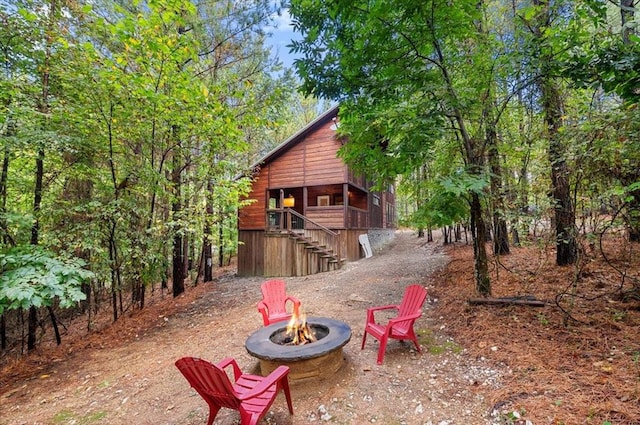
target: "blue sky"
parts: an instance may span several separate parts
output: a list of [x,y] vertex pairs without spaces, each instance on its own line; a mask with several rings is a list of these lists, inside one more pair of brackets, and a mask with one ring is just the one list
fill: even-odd
[[293,32],[293,28],[291,24],[291,19],[287,9],[284,9],[280,16],[274,16],[275,21],[274,28],[267,29],[273,34],[267,39],[267,43],[272,46],[272,55],[278,57],[285,67],[291,68],[294,60],[294,56],[290,54],[287,44],[290,44],[292,39],[300,39],[300,35]]

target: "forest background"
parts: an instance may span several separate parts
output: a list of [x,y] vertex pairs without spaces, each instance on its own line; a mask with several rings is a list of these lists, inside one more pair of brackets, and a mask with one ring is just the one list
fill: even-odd
[[[640,56],[636,1],[458,1],[291,1],[290,5],[258,0],[185,2],[177,0],[125,1],[20,0],[0,3],[2,72],[0,76],[0,138],[3,150],[0,180],[0,339],[3,359],[19,357],[53,334],[61,342],[60,324],[77,315],[85,316],[88,332],[95,330],[97,313],[108,308],[113,322],[127,312],[144,308],[148,295],[167,290],[175,296],[213,276],[213,267],[226,264],[234,254],[237,209],[251,181],[239,178],[256,160],[316,116],[321,98],[340,102],[340,132],[350,137],[340,155],[353,167],[375,174],[380,185],[397,182],[400,223],[424,231],[458,225],[468,228],[474,249],[474,282],[477,295],[493,295],[485,241],[492,240],[494,257],[508,255],[510,245],[539,244],[555,255],[557,267],[577,267],[607,239],[616,239],[615,281],[607,282],[607,291],[622,300],[639,298],[638,270],[625,266],[624,256],[634,257],[640,237]],[[292,41],[297,75],[281,66],[269,55],[265,30],[284,8],[289,8],[301,40]],[[571,323],[570,308],[559,303]]]

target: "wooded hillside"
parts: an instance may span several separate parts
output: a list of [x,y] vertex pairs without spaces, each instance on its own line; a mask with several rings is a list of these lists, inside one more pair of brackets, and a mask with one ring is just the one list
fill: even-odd
[[260,0],[243,2],[105,1],[20,0],[0,3],[0,62],[0,140],[2,148],[2,171],[0,175],[0,338],[3,354],[32,351],[42,338],[61,338],[58,326],[64,326],[67,315],[84,314],[89,332],[94,328],[94,317],[100,309],[110,308],[113,322],[126,312],[144,308],[149,291],[168,290],[176,297],[188,284],[211,280],[213,266],[227,264],[236,247],[236,221],[238,198],[247,190],[248,181],[234,179],[255,160],[307,122],[317,103],[296,94],[292,72],[283,70],[264,43],[280,7],[273,2]]

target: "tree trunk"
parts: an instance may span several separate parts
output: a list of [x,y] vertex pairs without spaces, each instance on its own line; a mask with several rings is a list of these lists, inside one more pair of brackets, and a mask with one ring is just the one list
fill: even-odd
[[6,327],[6,321],[5,316],[4,314],[0,314],[0,349],[5,350],[6,350],[7,346]]
[[483,296],[491,296],[491,284],[488,271],[488,259],[485,246],[486,234],[486,228],[482,216],[482,207],[478,193],[472,193],[470,209],[471,217],[471,229],[474,253],[474,274],[476,287],[476,291]]
[[[490,295],[491,291],[490,278],[488,272],[486,246],[485,248],[486,233],[479,196],[476,192],[471,192],[471,224],[474,249],[474,269],[477,292],[485,296]],[[483,167],[484,157],[483,146],[469,134],[465,121],[463,111],[456,106],[452,106],[453,120],[457,126],[467,167],[472,175],[479,175]],[[439,39],[435,36],[432,40],[434,49],[447,90],[453,105],[458,104],[455,86],[446,66]]]
[[[2,233],[2,241],[4,245],[11,246],[15,245],[14,241],[9,232],[6,220],[7,185],[10,159],[10,150],[9,143],[4,143],[4,154],[0,179],[0,230]],[[10,116],[6,118],[8,121],[6,125],[7,129],[5,133],[7,136],[11,136],[15,134],[15,127],[13,123],[13,120]],[[8,101],[6,107],[9,103]]]
[[184,259],[183,250],[182,236],[178,233],[176,233],[173,240],[173,260],[172,258],[173,266],[172,278],[173,280],[173,296],[176,297],[183,293],[185,289],[184,282],[184,267],[183,263]]
[[33,306],[29,307],[28,324],[27,347],[27,351],[32,351],[36,346],[36,341],[37,319],[37,309]]
[[559,129],[561,125],[562,103],[559,91],[552,82],[548,81],[544,86],[543,93],[545,116],[549,140],[549,160],[551,165],[552,199],[554,208],[556,243],[557,252],[556,259],[556,264],[560,266],[576,263],[577,255],[577,244],[575,238],[575,214],[571,197],[569,181],[569,171],[564,157],[565,153],[564,147],[560,140]]
[[[172,277],[173,281],[173,296],[176,297],[183,293],[185,289],[184,256],[184,248],[181,228],[174,229],[173,248],[173,253],[172,257],[173,269]],[[181,157],[179,153],[179,147],[176,145],[174,149],[173,158],[173,164],[172,181],[174,194],[172,204],[173,221],[178,223],[182,212],[181,193],[181,175],[182,165],[180,161]],[[174,126],[172,130],[174,140],[177,140],[177,128]]]
[[202,267],[203,271],[202,274],[203,278],[203,282],[209,282],[213,280],[213,273],[212,250],[212,246],[210,242],[210,237],[208,237],[206,231],[210,231],[210,229],[205,229],[205,234],[203,239],[202,256]]
[[39,217],[41,206],[43,185],[44,165],[44,149],[39,149],[36,161],[36,171],[34,193],[33,214],[34,218],[31,230],[31,239],[30,243],[33,245],[38,245],[39,233]]
[[[120,264],[118,254],[116,236],[116,229],[117,223],[114,218],[110,218],[109,239],[108,238],[109,250],[109,257],[110,267],[112,304],[113,310],[113,322],[117,321],[118,315],[118,294],[121,290],[119,272]],[[116,196],[117,198],[117,191]]]
[[[488,160],[491,172],[490,177],[490,183],[491,195],[489,200],[492,213],[493,241],[494,254],[499,255],[509,254],[509,245],[507,227],[504,211],[505,211],[503,199],[505,194],[503,188],[502,175],[499,156],[496,123],[495,99],[493,87],[494,81],[488,84],[483,101],[482,115],[484,124],[484,134]],[[477,23],[478,31],[485,37],[489,37],[481,19]]]
[[202,251],[202,257],[204,273],[203,274],[203,282],[209,282],[213,280],[213,270],[212,247],[211,242],[213,238],[212,231],[211,221],[213,218],[214,211],[213,204],[213,183],[211,179],[208,179],[207,184],[207,192],[206,209]]
[[113,322],[117,321],[118,316],[117,301],[117,289],[114,284],[114,271],[113,269],[111,273],[112,279],[112,285],[111,294],[112,304]]
[[504,215],[505,206],[503,201],[504,195],[502,181],[502,176],[497,143],[497,136],[494,123],[490,113],[484,113],[487,121],[486,141],[488,152],[488,159],[491,170],[491,174],[490,178],[493,227],[494,235],[493,240],[494,254],[499,255],[505,255],[510,253],[507,224]]
[[219,256],[218,261],[219,267],[223,267],[224,265],[224,217],[222,213],[220,214],[219,231],[218,258]]
[[[576,263],[577,255],[577,243],[575,239],[575,213],[572,202],[569,181],[569,171],[565,158],[565,151],[559,131],[562,125],[563,105],[560,91],[547,68],[549,63],[553,61],[552,54],[543,49],[539,59],[541,68],[540,83],[542,98],[542,105],[546,127],[546,133],[549,143],[548,153],[551,169],[552,195],[552,203],[554,210],[554,221],[556,241],[556,264],[560,266]],[[551,23],[550,8],[547,0],[535,0],[534,4],[541,7],[541,11],[538,17],[538,26],[534,28],[534,33],[540,45],[544,47],[546,30]]]
[[61,338],[58,326],[56,317],[53,310],[51,306],[47,306],[47,310],[48,310],[55,336],[57,345],[61,345]]
[[[189,235],[185,235],[182,237],[183,249],[182,248],[183,256],[183,275],[185,279],[188,279],[190,275],[189,273],[191,269],[192,265],[191,255],[190,250],[190,245],[191,247]],[[188,211],[188,206],[182,208],[183,213],[184,212]],[[192,284],[196,284],[198,282],[191,282]]]

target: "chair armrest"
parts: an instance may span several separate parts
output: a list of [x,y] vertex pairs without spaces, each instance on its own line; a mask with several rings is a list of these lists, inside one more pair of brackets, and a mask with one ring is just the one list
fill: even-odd
[[410,320],[415,320],[419,318],[422,314],[422,312],[412,314],[399,317],[393,318],[389,320],[389,323],[395,323]]
[[375,323],[375,312],[395,309],[396,310],[398,309],[398,305],[386,305],[384,306],[380,306],[372,307],[367,309],[367,323]]
[[291,302],[293,305],[293,312],[298,318],[300,315],[300,310],[301,304],[300,300],[293,296],[287,295],[285,299],[285,305],[287,301]]
[[389,305],[379,306],[368,308],[367,307],[367,311],[375,311],[393,309],[398,309],[399,305],[395,304],[393,305]]
[[269,322],[268,317],[268,306],[263,301],[259,301],[256,306],[259,312],[262,316],[263,320],[263,324],[266,326]]
[[242,373],[235,359],[231,358],[226,358],[216,364],[219,368],[224,369],[230,365],[232,366],[233,370],[234,380],[237,380],[242,374]]
[[249,399],[253,398],[267,390],[281,379],[287,379],[289,371],[289,366],[279,366],[266,377],[255,387],[251,390],[238,395],[238,399],[243,400]]
[[301,304],[300,300],[293,296],[287,295],[285,299],[285,303],[287,301],[291,301],[294,305],[299,307]]

